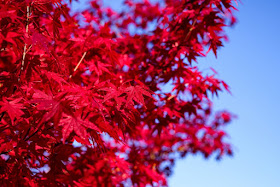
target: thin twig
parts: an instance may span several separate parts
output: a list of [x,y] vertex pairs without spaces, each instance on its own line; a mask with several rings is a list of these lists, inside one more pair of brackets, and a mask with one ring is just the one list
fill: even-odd
[[0,155],[9,153],[10,152],[17,148],[17,146],[16,146],[12,149],[7,150],[9,151],[4,151],[0,153]]
[[[30,49],[32,47],[29,47],[28,51],[27,49],[27,43],[24,44],[24,49],[22,59],[20,74],[18,78],[18,82],[20,80],[20,76],[22,71],[23,71],[25,60],[26,55],[27,53]],[[27,20],[26,27],[26,32],[28,35],[29,25],[30,9],[30,6],[27,6],[27,17],[26,22]]]
[[[29,140],[38,133],[41,129],[42,125],[40,125],[36,130],[36,131],[32,133],[32,134],[28,136],[29,133],[31,128],[28,129],[27,133],[26,133],[24,138],[21,140],[27,141]],[[0,155],[9,153],[10,152],[18,148],[21,148],[17,146],[13,147],[13,148],[6,151],[0,152]],[[54,126],[52,126],[50,127],[46,129],[43,130],[48,130],[54,128]]]
[[0,121],[1,121],[5,113],[6,112],[2,112],[0,116]]
[[88,52],[84,52],[82,57],[74,69],[73,73],[69,76],[70,79],[78,68],[85,57],[87,53]]
[[[185,38],[184,37],[184,41],[186,41],[190,35],[192,31],[193,29],[194,31],[194,27],[197,22],[198,18],[198,15],[196,15],[196,18],[193,22],[190,29],[189,30]],[[204,4],[208,1],[204,1],[206,2],[203,2],[200,6],[198,13],[200,14],[204,7]]]
[[32,137],[38,133],[38,131],[42,128],[38,127],[39,128],[28,137],[24,137],[26,138],[23,140],[27,141]]
[[185,38],[184,39],[185,42],[187,38],[188,40],[188,36],[189,37],[191,33],[194,28],[195,25],[197,21],[197,19],[195,19],[191,26],[191,27],[188,32]]

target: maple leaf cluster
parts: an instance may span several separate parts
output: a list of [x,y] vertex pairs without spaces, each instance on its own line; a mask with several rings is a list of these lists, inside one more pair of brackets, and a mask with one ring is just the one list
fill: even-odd
[[172,168],[177,158],[184,157],[188,154],[201,153],[206,157],[214,154],[219,158],[227,154],[232,155],[231,146],[223,140],[226,134],[223,128],[233,117],[231,113],[224,111],[213,113],[209,97],[224,89],[228,90],[227,84],[211,75],[204,75],[195,64],[198,57],[204,57],[211,50],[217,56],[217,50],[227,38],[224,32],[225,27],[234,24],[235,18],[231,11],[235,9],[231,0],[168,0],[153,3],[148,0],[142,1],[125,0],[123,11],[117,12],[104,6],[101,1],[93,0],[88,8],[78,13],[71,13],[70,4],[60,0],[1,0],[0,5],[0,181],[1,186],[144,186],[167,186],[166,178],[172,173]]

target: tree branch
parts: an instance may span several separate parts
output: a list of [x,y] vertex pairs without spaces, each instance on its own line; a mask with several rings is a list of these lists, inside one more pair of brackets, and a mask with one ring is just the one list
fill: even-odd
[[[18,78],[18,82],[20,80],[20,76],[22,71],[23,71],[25,60],[26,55],[28,51],[29,51],[32,46],[32,44],[27,50],[27,45],[25,42],[24,47],[24,49],[23,53],[21,66],[20,73]],[[30,8],[29,4],[27,7],[27,16],[26,23],[27,21],[26,25],[26,29],[25,29],[27,34],[28,34],[29,26],[30,9]]]
[[85,57],[87,53],[88,52],[84,52],[83,55],[78,63],[74,69],[73,73],[68,77],[71,78],[72,78],[73,75],[78,68]]

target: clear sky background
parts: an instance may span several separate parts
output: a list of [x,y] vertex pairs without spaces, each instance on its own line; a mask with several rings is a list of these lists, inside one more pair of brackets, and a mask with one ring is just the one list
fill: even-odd
[[280,49],[279,45],[280,41],[280,0],[242,0],[242,4],[239,3],[238,7],[239,11],[236,15],[239,21],[235,27],[227,30],[229,36],[230,42],[226,43],[224,48],[218,51],[218,58],[216,59],[212,56],[204,58],[200,62],[217,70],[219,77],[227,82],[231,88],[232,95],[225,93],[220,94],[219,98],[214,98],[214,105],[216,109],[221,109],[226,108],[238,115],[238,119],[234,120],[227,128],[230,137],[230,141],[234,146],[234,158],[225,158],[218,162],[214,158],[206,160],[200,155],[190,156],[183,160],[177,161],[174,174],[169,181],[171,187],[184,187],[188,186],[193,187],[280,187],[280,95]]
[[[225,158],[218,162],[213,158],[205,160],[201,155],[187,156],[187,158],[176,162],[173,175],[169,179],[169,183],[171,187],[280,187],[280,95],[280,0],[243,0],[237,5],[239,10],[236,14],[238,21],[236,27],[227,29],[227,31],[230,41],[225,43],[225,47],[219,50],[217,59],[211,55],[198,61],[205,68],[212,67],[219,73],[218,77],[224,80],[230,85],[231,89],[232,95],[222,92],[218,98],[214,98],[214,105],[215,109],[227,109],[235,114],[239,117],[227,127],[227,131],[230,136],[229,140],[234,146],[234,156]],[[105,0],[106,4],[111,6],[116,9],[120,9],[120,0]]]

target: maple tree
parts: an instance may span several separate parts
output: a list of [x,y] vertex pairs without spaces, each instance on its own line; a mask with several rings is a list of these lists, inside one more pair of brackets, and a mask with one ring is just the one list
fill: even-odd
[[215,154],[217,158],[232,154],[231,145],[223,140],[226,135],[223,127],[230,122],[233,116],[228,111],[213,112],[210,95],[216,95],[223,89],[228,90],[227,84],[213,75],[206,75],[195,65],[199,57],[205,57],[210,50],[217,56],[217,50],[227,38],[223,28],[235,24],[235,18],[232,12],[235,8],[232,0],[167,0],[158,2],[125,0],[123,11],[118,12],[104,6],[101,1],[91,0],[89,8],[77,13],[71,13],[70,4],[61,0],[1,0],[0,5],[0,127],[0,186],[151,186],[167,186],[166,178],[171,174],[175,160],[188,154],[201,153],[206,157]]

